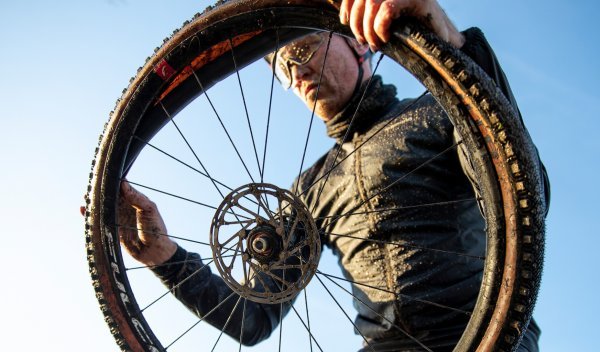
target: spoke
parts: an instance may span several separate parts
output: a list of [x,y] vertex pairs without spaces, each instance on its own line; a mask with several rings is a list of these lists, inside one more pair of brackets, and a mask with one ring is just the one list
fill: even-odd
[[[294,312],[307,331],[309,335],[309,340],[314,341],[317,346],[321,352],[323,352],[322,348],[321,347],[316,339],[313,335],[311,331],[310,326],[307,326],[307,325],[301,317],[300,315],[292,304],[288,301],[289,302],[286,302]],[[311,352],[312,350],[312,343],[311,341],[310,347],[311,345]]]
[[270,91],[269,101],[268,108],[266,129],[265,134],[265,141],[264,143],[261,173],[261,183],[264,182],[264,178],[265,164],[267,149],[269,132],[271,115],[272,110],[273,94],[275,82],[275,71],[277,63],[277,54],[279,50],[279,35],[278,28],[276,28],[276,40],[274,60],[272,64],[272,73]]
[[[147,265],[134,267],[130,267],[125,269],[127,271],[142,269],[150,269],[162,267],[170,265],[178,264],[182,264],[188,262],[200,262],[203,260],[201,259],[187,259],[189,260],[177,261],[167,263],[152,265]],[[224,255],[226,256],[221,256],[224,257],[231,257],[234,255]]]
[[[144,188],[150,190],[163,194],[179,199],[195,204],[196,204],[212,209],[217,210],[217,208],[213,206],[203,203],[196,201],[164,191],[151,187],[144,185],[128,180],[127,181],[128,183]],[[240,217],[251,220],[251,218],[242,215],[238,216],[233,210],[226,211],[234,216],[235,216],[239,223],[243,223],[241,219],[240,221]]]
[[[220,189],[217,185],[216,180],[210,176],[210,174],[201,161],[193,148],[179,127],[175,121],[164,106],[161,100],[160,104],[162,108],[165,113],[177,130],[179,134],[182,138],[204,171],[213,184],[219,194],[222,198],[226,198],[225,197]],[[232,211],[231,213],[239,220],[239,216]],[[196,72],[192,71],[197,80]],[[208,100],[208,96],[205,91],[206,96]],[[201,85],[202,92],[204,90]],[[211,105],[212,107],[212,102]]]
[[299,219],[297,215],[294,219],[294,221],[290,230],[288,231],[287,232],[287,237],[284,244],[284,250],[287,250],[290,244],[290,242],[292,239],[293,235],[295,232]]
[[194,167],[181,160],[169,153],[155,146],[149,142],[140,138],[140,137],[134,135],[133,138],[137,139],[143,143],[177,162],[203,176],[209,179],[213,182],[231,191],[234,189],[219,181],[212,178],[209,174],[197,169]]
[[[279,352],[281,352],[282,341],[283,323],[283,302],[280,302],[280,306],[279,323]],[[283,271],[283,281],[285,281],[285,271]],[[278,285],[277,286],[279,287],[280,291],[283,291],[283,288]]]
[[310,332],[310,318],[309,313],[307,296],[307,292],[306,288],[304,289],[303,289],[305,304],[306,315],[307,321],[307,325],[308,325],[307,329],[309,333],[309,342],[310,350],[311,352],[313,351],[312,340],[311,338],[312,336]]
[[340,215],[333,219],[330,223],[325,226],[325,228],[330,226],[337,222],[340,219],[354,212],[372,199],[384,193],[406,178],[419,170],[441,156],[454,149],[463,142],[458,141],[432,157],[420,165],[416,167],[409,172],[400,177],[379,191],[375,193],[366,199],[362,201],[346,213]]
[[206,174],[213,184],[219,194],[223,198],[225,197],[218,186],[214,178],[212,178],[206,168],[189,142],[177,124],[171,116],[164,105],[160,102],[161,107],[178,132],[181,137],[186,144],[188,148],[191,152]]
[[[248,262],[248,263],[253,270],[253,275],[252,279],[255,277],[259,280],[264,290],[271,294],[274,294],[271,290],[266,284],[262,277],[261,277],[260,273],[264,272],[253,263],[252,262]],[[250,283],[250,279],[247,283],[248,286]]]
[[339,161],[332,166],[324,175],[322,175],[312,182],[310,186],[308,187],[301,193],[297,196],[301,196],[305,194],[320,181],[328,176],[336,168],[365,144],[378,134],[393,122],[405,112],[414,105],[428,93],[428,91],[425,91],[418,97],[404,108],[393,118],[392,118],[377,130],[360,144],[351,152]]
[[[229,44],[232,56],[233,63],[236,73],[237,79],[241,94],[245,112],[246,118],[251,139],[256,161],[261,181],[263,181],[263,172],[260,163],[256,145],[253,131],[250,119],[247,105],[239,71],[236,60],[233,43],[231,38],[229,38]],[[252,180],[254,183],[254,180],[247,169],[246,169]],[[246,166],[240,155],[240,159],[245,167]],[[234,146],[237,153],[237,148]],[[267,202],[268,205],[268,199]]]
[[233,292],[232,293],[211,310],[205,315],[202,317],[190,327],[186,330],[167,346],[164,348],[167,349],[171,347],[171,346],[184,336],[190,331],[207,317],[210,316],[210,315],[224,304],[236,294],[237,293]]
[[[265,220],[258,212],[255,212],[242,205],[238,203],[236,203],[235,206],[240,209],[246,212],[255,217],[255,219],[258,218]],[[272,218],[273,220],[272,215],[269,211],[267,214],[271,220]],[[246,217],[249,219],[252,219],[248,217]],[[260,203],[260,198],[258,198],[259,200]]]
[[267,202],[267,197],[265,194],[265,200],[264,200],[260,197],[256,197],[256,194],[255,196],[258,202],[259,208],[259,212],[261,207],[265,212],[271,221],[275,222],[274,214],[271,211]]
[[220,225],[222,226],[229,225],[248,225],[254,222],[255,222],[255,220],[250,218],[247,219],[249,220],[235,221],[226,221],[224,219]]
[[279,265],[276,263],[277,264],[272,264],[270,268],[273,269],[281,270],[290,269],[302,269],[303,267],[302,265],[298,264],[287,264]]
[[204,94],[208,101],[212,109],[220,124],[228,138],[237,155],[248,175],[254,184],[255,182],[238,149],[230,135],[220,116],[204,88],[200,80],[195,71],[192,71],[193,74],[201,90]]
[[234,52],[234,48],[231,37],[229,40],[229,44],[232,56],[232,58],[236,72],[238,83],[240,90],[244,107],[247,122],[250,135],[255,156],[259,173],[261,176],[261,183],[262,181],[262,171],[257,150],[255,141],[252,127],[250,119],[247,105],[241,79]]
[[378,287],[358,282],[344,278],[329,274],[324,273],[318,270],[317,269],[317,273],[321,275],[350,283],[359,286],[361,286],[373,289],[392,294],[405,299],[422,303],[450,310],[464,314],[470,316],[472,313],[464,310],[452,307],[434,302],[426,300],[421,299],[407,295],[391,291],[385,288]]
[[128,183],[150,190],[179,199],[205,207],[215,210],[217,210],[217,207],[213,206],[197,201],[181,196],[154,188],[152,187],[141,184],[128,180],[127,181]]
[[244,255],[242,255],[242,266],[244,278],[244,285],[245,285],[249,282],[248,275],[248,269],[246,265],[247,263],[245,257],[244,259]]
[[[244,235],[247,228],[253,223],[249,223],[230,237],[224,242],[222,243],[218,241],[217,242],[220,247],[223,247],[229,243],[234,239],[237,237],[241,237],[241,232],[244,231]],[[236,246],[236,250],[237,252],[237,247],[239,246]]]
[[[163,150],[144,140],[135,135],[132,137],[140,141],[159,152],[181,164],[199,174],[207,178],[213,182],[225,188],[230,191],[233,191],[233,188],[219,181],[212,178],[206,173],[202,171],[197,169]],[[258,204],[252,199],[245,196],[243,197],[251,202]]]
[[282,237],[285,237],[285,230],[284,226],[285,220],[283,212],[283,205],[282,207],[283,200],[279,197],[277,197],[277,204],[278,204],[276,209],[273,213],[274,217],[276,215],[279,220],[278,227],[279,228],[283,231],[282,233]]
[[290,256],[291,255],[299,251],[303,248],[310,245],[306,242],[308,242],[308,239],[306,239],[299,243],[289,251]]
[[[362,94],[358,104],[355,110],[347,128],[342,141],[346,141],[350,131],[355,119],[358,114],[359,109],[367,93],[372,81],[383,58],[383,54],[380,54],[379,58],[374,69]],[[322,182],[317,194],[311,213],[315,210],[323,190],[332,172],[328,172],[324,182]],[[341,152],[343,143],[339,143],[336,149],[335,157],[333,163],[335,164]]]
[[[306,139],[304,146],[300,167],[297,179],[300,179],[304,163],[310,136],[314,119],[316,107],[319,96],[320,89],[322,81],[324,69],[327,61],[331,40],[333,33],[334,32],[330,32],[329,35],[323,62],[320,73],[319,80],[316,90],[315,99],[312,110],[308,129]],[[299,182],[298,182],[295,189],[294,194],[298,193]]]
[[232,269],[235,261],[238,255],[238,253],[242,253],[244,252],[243,245],[243,241],[240,239],[237,246],[232,259],[231,260],[229,267],[230,271]]
[[[276,285],[283,291],[283,288],[278,286],[280,285],[275,282],[276,281],[277,281],[284,285],[289,287],[290,285],[286,282],[284,278],[279,277],[276,275],[268,271],[264,271],[257,265],[251,262],[249,262],[251,267],[256,271],[264,274],[273,279]],[[259,278],[260,278],[260,275],[255,275]],[[264,282],[265,281],[261,282],[264,283]]]
[[343,308],[336,298],[335,297],[330,291],[318,275],[314,275],[317,279],[325,289],[329,295],[346,317],[349,321],[354,327],[356,332],[358,332],[361,336],[367,345],[371,350],[371,351],[375,352],[375,351],[367,339],[363,334],[358,328],[351,318]]
[[[153,231],[143,231],[147,233],[158,236],[164,236],[169,238],[176,239],[192,243],[197,244],[205,245],[210,247],[210,244],[206,242],[199,241],[177,236],[165,234],[159,232]],[[126,225],[116,224],[117,227],[121,227],[122,228],[131,230],[142,231],[142,229],[137,227],[131,226]],[[226,247],[224,248],[228,250],[224,252],[227,252],[235,249],[230,247]]]
[[242,347],[243,335],[245,319],[246,308],[247,300],[248,299],[244,298],[244,302],[243,306],[242,317],[240,333],[239,342],[239,347],[238,352],[241,352]]
[[211,351],[212,352],[214,352],[215,348],[216,348],[219,341],[228,325],[238,306],[242,298],[242,296],[239,296],[237,301],[227,319],[224,325],[221,330],[219,335]]
[[205,264],[202,265],[202,266],[187,277],[175,285],[153,301],[141,310],[141,312],[143,312],[150,307],[163,298],[171,292],[179,287],[191,278],[196,275],[213,262],[212,258],[210,261]]
[[[456,204],[465,202],[478,201],[482,198],[471,197],[473,198],[469,198],[451,201],[446,201],[430,203],[426,203],[418,205],[412,205],[396,207],[370,210],[360,211],[349,213],[345,213],[342,217],[347,217],[357,215],[364,215],[374,213],[399,211],[424,207],[441,206]],[[339,215],[327,215],[329,216],[316,217],[315,221],[323,220],[331,218],[337,218]]]
[[420,246],[390,241],[380,240],[368,238],[363,238],[350,235],[346,235],[338,234],[323,232],[323,234],[330,236],[350,238],[368,242],[383,244],[387,244],[402,247],[425,250],[430,251],[437,252],[459,256],[471,258],[481,260],[486,260],[485,256],[481,256],[473,255],[465,253],[425,247]]
[[375,310],[369,305],[349,291],[341,285],[329,277],[325,276],[327,279],[340,288],[348,294],[358,301],[378,316],[383,319],[389,323],[399,331],[410,339],[418,344],[427,351],[434,352],[406,331],[393,322]]
[[158,268],[170,265],[178,264],[182,264],[188,262],[200,262],[203,260],[199,259],[194,259],[196,260],[187,260],[171,262],[167,264],[167,263],[151,265],[145,265],[141,266],[131,267],[124,269],[127,271],[142,269],[151,269]]

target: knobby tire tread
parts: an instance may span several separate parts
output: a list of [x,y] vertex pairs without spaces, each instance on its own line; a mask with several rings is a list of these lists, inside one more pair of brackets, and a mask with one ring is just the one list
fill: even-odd
[[[418,26],[407,26],[400,36],[415,43],[434,60],[454,79],[453,83],[462,91],[455,94],[463,94],[475,101],[485,121],[470,123],[455,121],[457,130],[481,129],[488,133],[494,141],[476,138],[469,143],[486,145],[491,142],[498,150],[497,157],[502,168],[508,169],[506,182],[514,198],[518,235],[515,248],[515,276],[510,293],[509,310],[491,350],[504,351],[513,351],[530,319],[540,282],[543,262],[544,231],[544,212],[539,165],[536,154],[525,129],[505,98],[490,80],[480,80],[481,76],[485,75],[479,67],[463,57],[456,49],[440,43],[434,36],[422,32]],[[154,338],[150,329],[141,322],[145,334],[140,334],[137,325],[133,326],[123,305],[118,302],[120,286],[112,276],[106,257],[109,251],[119,251],[118,245],[109,248],[104,231],[102,204],[115,201],[116,194],[106,194],[101,186],[103,178],[110,177],[105,174],[108,153],[119,147],[114,145],[113,136],[125,121],[120,121],[129,109],[144,109],[148,107],[130,107],[129,102],[138,98],[138,94],[145,94],[140,87],[156,84],[149,78],[152,68],[159,60],[169,56],[175,45],[169,43],[195,21],[222,11],[223,7],[234,7],[243,2],[260,4],[264,1],[233,1],[220,2],[195,15],[191,22],[186,21],[181,29],[174,31],[171,37],[164,39],[164,46],[157,47],[153,56],[147,58],[145,66],[138,69],[138,75],[132,78],[128,87],[124,90],[100,136],[91,167],[86,197],[85,225],[86,247],[90,273],[97,298],[110,330],[121,349],[125,351],[148,351],[161,350],[145,340]],[[427,76],[437,73],[414,65],[415,73],[431,91],[452,89],[446,84],[428,82]],[[311,1],[312,6],[320,7],[316,13],[332,15],[336,12],[326,1]],[[410,66],[414,55],[399,39],[395,45],[403,48],[400,52],[406,54],[405,65]],[[485,330],[479,328],[474,331],[467,331],[475,342],[485,339]],[[459,345],[456,350],[465,351],[478,350],[476,345]],[[481,314],[491,318],[490,307],[482,307]],[[450,116],[465,113],[458,109],[447,111]],[[486,263],[486,270],[499,270],[496,262],[489,267]],[[455,98],[444,98],[451,105],[456,104]],[[383,50],[387,54],[394,49],[387,45]],[[499,252],[498,257],[501,262],[506,254]],[[491,289],[499,291],[502,287]]]

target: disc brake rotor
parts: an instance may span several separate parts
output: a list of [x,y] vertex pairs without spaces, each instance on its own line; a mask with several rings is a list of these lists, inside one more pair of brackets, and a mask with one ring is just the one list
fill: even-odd
[[275,304],[291,300],[307,285],[316,272],[321,250],[320,238],[315,222],[306,206],[299,198],[288,191],[267,183],[253,183],[238,188],[227,195],[217,209],[211,225],[210,241],[214,262],[222,278],[231,289],[243,297],[256,302]]

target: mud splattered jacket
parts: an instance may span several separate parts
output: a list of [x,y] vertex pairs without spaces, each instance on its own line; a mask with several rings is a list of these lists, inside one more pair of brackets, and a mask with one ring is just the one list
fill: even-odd
[[[463,330],[478,294],[481,277],[485,242],[484,223],[475,198],[473,188],[465,174],[469,167],[460,161],[454,128],[441,108],[429,94],[417,99],[397,100],[395,87],[383,84],[381,77],[375,76],[351,124],[360,96],[356,95],[346,109],[327,122],[328,134],[338,141],[335,146],[296,180],[303,201],[312,211],[318,227],[325,229],[323,243],[334,252],[346,278],[362,285],[352,285],[357,315],[355,322],[358,330],[375,345],[381,342],[381,348],[392,351],[415,345],[398,327],[432,347],[453,346]],[[153,270],[172,289],[175,296],[197,315],[203,316],[225,299],[230,298],[205,319],[219,328],[224,326],[238,298],[217,275],[213,275],[208,268],[198,271],[202,264],[198,255],[179,248],[168,265]],[[259,304],[248,301],[243,315],[240,304],[224,331],[247,344],[254,344],[269,336],[279,323],[280,305]],[[467,41],[462,50],[479,64],[496,82],[512,103],[514,98],[494,55],[480,30],[473,28],[464,32]],[[339,160],[344,160],[330,173],[321,195],[317,198],[319,187],[308,187],[319,179]],[[175,285],[194,273],[192,277],[181,285]],[[289,305],[284,305],[284,315],[289,311]],[[349,212],[353,215],[336,218]]]

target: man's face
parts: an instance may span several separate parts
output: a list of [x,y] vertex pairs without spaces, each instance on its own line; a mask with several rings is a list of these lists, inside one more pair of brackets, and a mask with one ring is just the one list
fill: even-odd
[[[315,109],[315,113],[325,121],[329,120],[346,106],[352,95],[358,76],[358,63],[353,50],[343,38],[335,35],[331,37],[331,42],[327,51],[327,44],[329,40],[329,35],[324,33],[307,36],[282,48],[278,53],[277,62],[279,71],[286,71],[285,75],[289,76],[291,87],[296,95],[302,99],[310,110]],[[322,79],[319,88],[319,79],[322,72]]]

